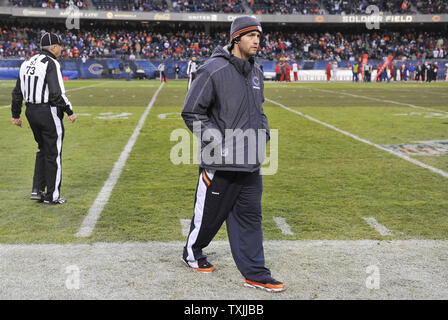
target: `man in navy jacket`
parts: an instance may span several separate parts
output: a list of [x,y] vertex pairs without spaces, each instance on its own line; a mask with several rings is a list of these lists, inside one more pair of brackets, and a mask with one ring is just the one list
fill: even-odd
[[260,169],[269,135],[268,121],[262,107],[263,99],[263,73],[253,60],[258,50],[262,30],[260,24],[254,17],[244,16],[235,19],[231,27],[230,45],[216,49],[209,60],[200,68],[187,94],[182,114],[183,119],[190,130],[198,137],[201,146],[199,176],[196,193],[193,217],[187,242],[184,248],[183,259],[188,266],[202,272],[211,272],[216,268],[210,264],[202,251],[211,241],[225,221],[233,257],[238,268],[244,277],[246,286],[271,291],[285,291],[285,285],[272,277],[269,269],[265,268],[265,262],[263,245],[261,204],[262,180]]

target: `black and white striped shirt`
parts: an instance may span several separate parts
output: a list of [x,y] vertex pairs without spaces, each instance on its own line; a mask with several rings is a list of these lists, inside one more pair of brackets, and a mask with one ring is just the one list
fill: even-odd
[[59,62],[53,54],[44,50],[39,54],[35,55],[28,60],[22,63],[16,85],[12,94],[12,104],[11,106],[13,118],[20,118],[21,110],[23,101],[28,104],[47,104],[61,108],[69,115],[73,114],[72,106],[65,94],[65,89]]
[[187,75],[190,75],[192,73],[196,73],[197,71],[197,63],[195,61],[191,60],[190,60],[187,67]]

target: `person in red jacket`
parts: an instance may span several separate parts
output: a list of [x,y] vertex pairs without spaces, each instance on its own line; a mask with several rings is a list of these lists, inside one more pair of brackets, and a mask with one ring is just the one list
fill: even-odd
[[281,64],[277,63],[275,68],[276,76],[275,81],[280,81],[281,77],[281,70],[280,65]]
[[290,64],[289,63],[285,63],[286,80],[286,82],[291,82],[291,76],[290,78],[292,68]]
[[329,82],[331,78],[331,65],[329,61],[326,66],[326,70],[327,82]]

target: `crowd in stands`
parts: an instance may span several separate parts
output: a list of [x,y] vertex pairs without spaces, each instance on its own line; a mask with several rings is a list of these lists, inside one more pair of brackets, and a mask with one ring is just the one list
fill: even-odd
[[419,13],[428,14],[447,14],[448,12],[448,2],[445,0],[412,0],[413,5],[415,6]]
[[[448,1],[444,0],[168,0],[172,5],[171,9],[166,0],[92,0],[93,6],[99,10],[132,11],[142,11],[163,12],[167,11],[182,12],[209,12],[232,13],[244,13],[245,9],[242,2],[247,2],[247,6],[255,13],[262,14],[366,14],[366,8],[370,5],[374,5],[378,7],[381,12],[396,14],[414,14],[418,13],[427,14],[441,14],[448,13]],[[31,7],[64,9],[69,6],[69,0],[8,0],[12,6],[21,7]],[[74,5],[85,10],[88,6],[86,0],[73,0]]]
[[317,0],[286,0],[282,1],[270,0],[250,0],[249,3],[250,7],[254,13],[261,14],[323,14],[325,13],[321,8]]
[[385,12],[393,14],[411,14],[416,12],[412,10],[408,0],[391,0],[387,1],[381,0],[323,0],[325,7],[330,14],[366,14],[366,10],[368,6],[372,5],[377,6],[380,12]]
[[[9,0],[10,4],[15,7],[31,7],[40,8],[61,9],[65,9],[70,6],[70,0],[37,0],[39,1],[33,0]],[[87,1],[83,0],[73,0],[73,5],[81,9],[88,9]]]
[[245,9],[242,4],[241,0],[172,0],[172,6],[174,12],[199,12],[232,13],[245,13]]
[[168,11],[168,5],[166,0],[91,0],[96,9],[101,10],[124,11],[140,11],[159,12],[163,12]]
[[[447,51],[448,35],[442,32],[423,32],[416,30],[409,30],[405,32],[391,32],[379,30],[368,33],[354,33],[328,32],[322,33],[308,32],[304,33],[272,31],[266,30],[263,36],[258,56],[270,60],[276,60],[280,57],[285,57],[292,60],[352,60],[367,53],[370,59],[381,59],[385,56],[391,54],[398,58],[416,59],[439,58],[448,58]],[[228,41],[228,32],[216,32],[209,34],[202,31],[176,31],[152,32],[144,30],[137,31],[133,29],[125,30],[110,30],[106,28],[94,28],[78,30],[67,30],[61,35],[65,43],[63,58],[90,58],[113,57],[124,55],[131,55],[137,58],[150,59],[159,59],[186,60],[193,56],[208,57],[217,45],[225,45]],[[8,27],[0,25],[0,57],[4,58],[13,57],[29,57],[38,51],[38,40],[43,31],[38,28],[26,27]]]

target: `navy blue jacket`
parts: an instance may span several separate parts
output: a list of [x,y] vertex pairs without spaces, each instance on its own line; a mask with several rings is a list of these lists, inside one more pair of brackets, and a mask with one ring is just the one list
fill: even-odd
[[[198,132],[194,132],[194,123],[200,123],[200,129],[202,153],[200,166],[207,169],[253,172],[260,168],[266,144],[269,139],[269,129],[266,115],[264,113],[262,105],[264,101],[264,91],[263,73],[252,57],[247,61],[234,56],[229,51],[228,47],[218,46],[208,60],[198,70],[196,78],[193,82],[187,94],[182,112],[182,116],[188,128],[199,137]],[[211,161],[208,155],[212,155],[215,161]],[[229,135],[229,130],[234,133],[234,136]],[[221,135],[214,135],[217,131]],[[217,151],[220,155],[216,156]]]

